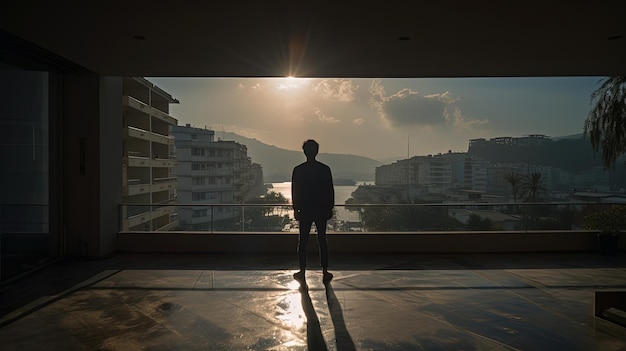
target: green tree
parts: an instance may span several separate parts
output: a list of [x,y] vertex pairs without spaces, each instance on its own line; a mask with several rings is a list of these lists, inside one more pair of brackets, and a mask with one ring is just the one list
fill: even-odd
[[626,152],[626,76],[616,76],[606,78],[601,81],[601,86],[591,94],[591,102],[593,106],[584,124],[584,136],[589,137],[592,145],[595,151],[602,150],[602,159],[606,169],[614,169],[618,157],[622,154]]
[[[253,206],[245,207],[245,215],[246,227],[248,230],[267,231],[279,230],[289,219],[288,215],[282,215],[280,212],[276,213],[277,206],[266,206],[269,205],[283,205],[287,206],[288,201],[281,193],[272,191],[262,196],[246,201],[247,204],[258,204],[263,206]],[[282,206],[278,206],[279,210],[283,208]]]
[[472,231],[485,231],[492,230],[492,221],[488,218],[482,218],[478,215],[473,213],[474,214],[471,214],[466,224],[466,229]]
[[536,202],[540,197],[546,193],[546,189],[544,186],[542,173],[534,172],[528,175],[524,175],[521,180],[520,187],[520,192],[525,202]]
[[363,225],[369,231],[443,231],[456,229],[459,225],[458,221],[448,216],[447,208],[443,206],[390,206],[372,207],[367,207],[363,209],[362,214]]
[[520,184],[522,183],[523,177],[520,173],[510,172],[504,176],[504,178],[507,182],[511,184],[514,203],[517,201],[517,195],[519,192]]

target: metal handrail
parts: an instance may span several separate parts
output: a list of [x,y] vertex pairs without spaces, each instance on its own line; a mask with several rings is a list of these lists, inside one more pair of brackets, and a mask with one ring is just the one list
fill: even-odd
[[[494,203],[472,202],[401,204],[336,204],[334,215],[328,222],[330,231],[420,232],[449,232],[485,230],[492,231],[521,231],[525,232],[538,231],[579,231],[583,225],[583,216],[588,207],[619,205],[626,206],[622,203],[561,202],[500,202]],[[293,206],[289,203],[270,204],[238,203],[178,203],[174,202],[167,205],[178,208],[179,222],[183,225],[175,231],[227,231],[231,232],[262,231],[285,231],[297,227],[293,212]],[[181,214],[204,208],[208,209],[203,215],[194,217]],[[121,210],[126,206],[150,206],[154,209],[163,206],[154,204],[121,204]],[[424,209],[415,212],[409,208]],[[378,212],[377,208],[389,208]],[[286,227],[276,229],[279,224]],[[343,206],[345,212],[340,211]]]

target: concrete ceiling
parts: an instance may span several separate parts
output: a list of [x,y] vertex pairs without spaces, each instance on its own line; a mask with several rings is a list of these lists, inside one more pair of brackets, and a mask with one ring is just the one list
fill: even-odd
[[58,1],[22,0],[4,4],[0,13],[1,29],[102,75],[130,76],[277,77],[292,75],[306,77],[462,77],[626,75],[626,0],[568,1],[531,0],[523,1],[400,1],[390,0],[368,1],[233,1],[217,3],[213,1]]

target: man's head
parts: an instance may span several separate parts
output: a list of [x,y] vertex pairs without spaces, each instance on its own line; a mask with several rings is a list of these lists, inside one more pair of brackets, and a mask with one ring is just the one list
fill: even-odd
[[309,139],[304,142],[302,147],[305,155],[306,155],[307,159],[315,159],[315,158],[318,153],[319,149],[319,145],[315,140]]

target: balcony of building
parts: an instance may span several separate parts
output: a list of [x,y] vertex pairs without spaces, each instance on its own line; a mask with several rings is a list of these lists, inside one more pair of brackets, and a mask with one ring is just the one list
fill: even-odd
[[122,96],[122,105],[128,110],[133,110],[155,118],[169,125],[177,125],[177,120],[173,117],[157,108],[149,106],[149,105],[131,96]]
[[170,136],[146,130],[133,126],[126,126],[124,130],[124,137],[129,138],[133,138],[169,146],[174,145],[174,138]]

